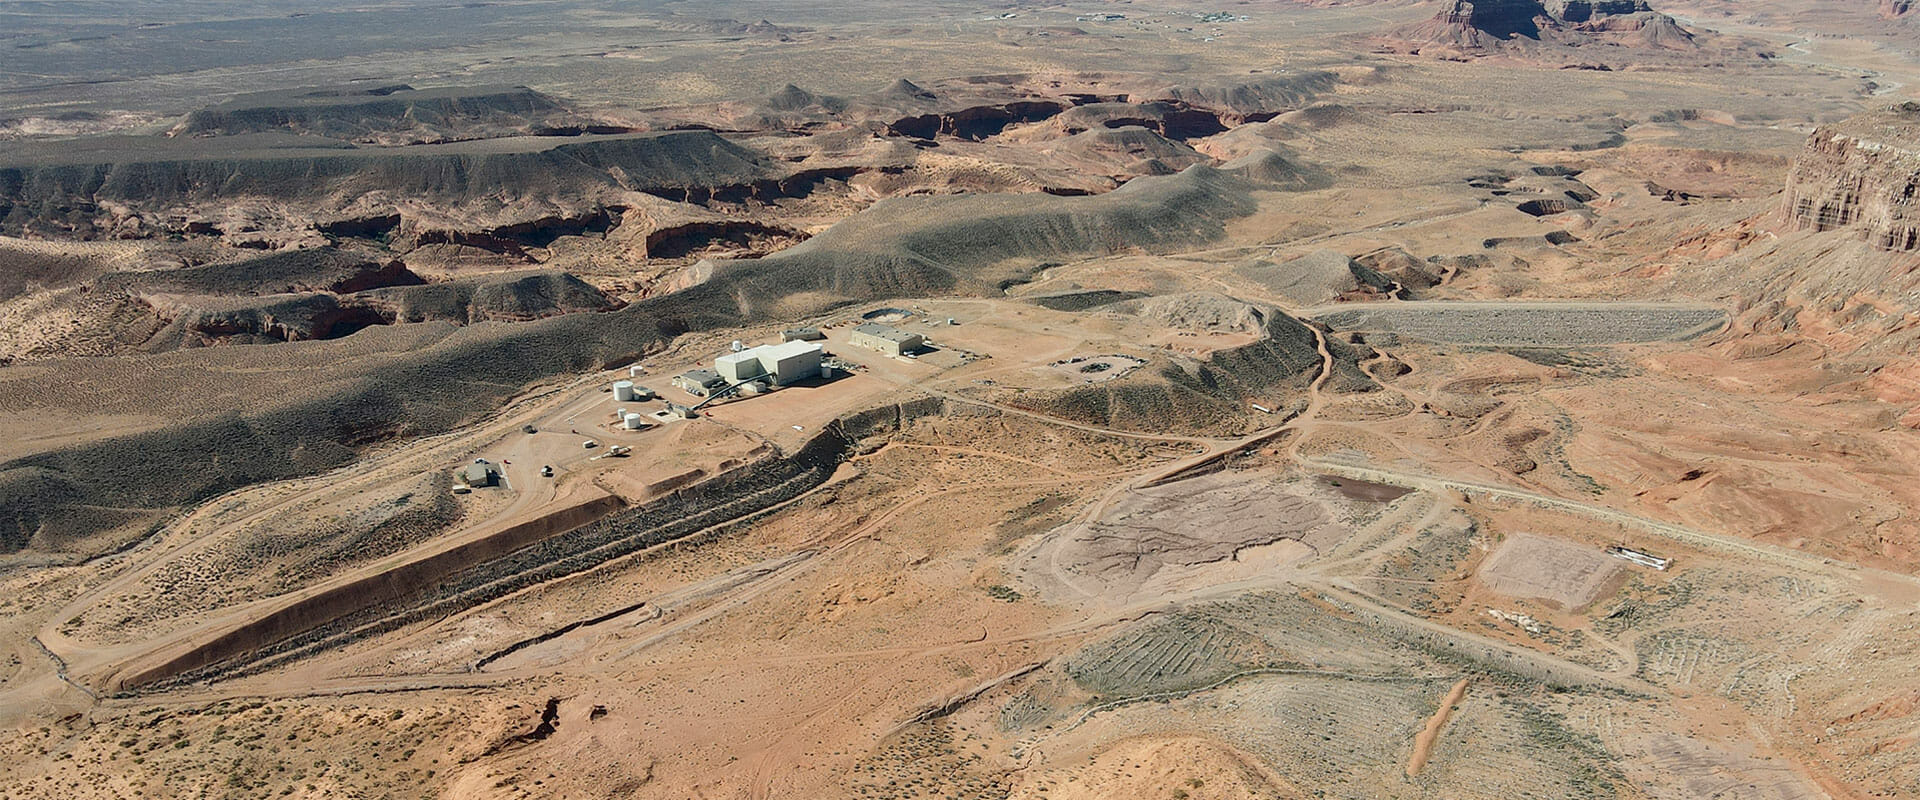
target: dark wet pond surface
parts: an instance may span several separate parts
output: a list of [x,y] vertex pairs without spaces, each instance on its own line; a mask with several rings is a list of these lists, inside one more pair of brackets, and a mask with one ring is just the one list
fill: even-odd
[[1412,492],[1412,490],[1402,487],[1355,480],[1350,478],[1322,475],[1317,478],[1321,483],[1335,489],[1346,498],[1362,502],[1383,503],[1390,502]]

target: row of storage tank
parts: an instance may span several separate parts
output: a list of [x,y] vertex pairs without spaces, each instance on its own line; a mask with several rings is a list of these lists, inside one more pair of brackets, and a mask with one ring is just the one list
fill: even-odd
[[655,399],[657,395],[650,389],[644,386],[637,386],[632,380],[621,380],[613,383],[612,387],[615,402],[624,402],[649,401]]
[[631,411],[625,408],[617,408],[614,413],[614,417],[626,430],[640,430],[647,427],[644,414]]
[[[652,400],[657,396],[652,390],[644,386],[638,386],[631,380],[620,380],[613,383],[612,388],[615,402],[638,402]],[[627,430],[640,430],[647,427],[645,415],[622,408],[616,411],[616,416],[621,422],[623,428]],[[637,367],[629,371],[631,375],[637,372]]]

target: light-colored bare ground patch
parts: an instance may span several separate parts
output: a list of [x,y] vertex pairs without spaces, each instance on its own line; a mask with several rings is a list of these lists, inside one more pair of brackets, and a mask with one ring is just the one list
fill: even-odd
[[1316,319],[1338,330],[1388,331],[1429,341],[1507,346],[1558,347],[1644,342],[1693,338],[1719,327],[1727,319],[1724,309],[1702,305],[1647,303],[1510,302],[1506,303],[1449,302],[1429,303],[1377,304],[1362,308],[1314,309]]
[[1188,589],[1214,582],[1254,577],[1246,572],[1274,570],[1335,544],[1349,533],[1319,501],[1276,481],[1272,475],[1227,472],[1136,490],[1113,504],[1092,523],[1073,523],[1051,532],[1037,547],[1029,564],[1037,571],[1032,577],[1043,585],[1059,584],[1070,593],[1118,601],[1151,590]]
[[1222,743],[1205,737],[1153,737],[1118,742],[1080,766],[1024,774],[1008,796],[1012,800],[1086,800],[1135,797],[1186,797],[1195,800],[1234,800],[1258,798],[1294,798],[1307,796],[1253,758]]
[[1479,580],[1495,592],[1512,597],[1546,600],[1568,609],[1582,608],[1593,602],[1622,567],[1622,563],[1597,549],[1529,534],[1518,534],[1507,539],[1493,554],[1479,572]]
[[1116,355],[1077,357],[1050,364],[1047,369],[1065,376],[1068,383],[1087,384],[1102,382],[1122,377],[1145,364],[1144,360],[1136,357]]
[[1646,755],[1633,760],[1632,766],[1648,769],[1653,777],[1645,784],[1651,797],[1723,797],[1747,800],[1813,800],[1828,796],[1814,789],[1784,759],[1770,759],[1719,748],[1697,739],[1668,735],[1650,741]]

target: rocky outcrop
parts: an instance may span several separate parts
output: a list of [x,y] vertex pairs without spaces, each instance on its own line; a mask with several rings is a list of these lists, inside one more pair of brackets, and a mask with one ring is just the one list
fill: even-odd
[[1903,17],[1912,13],[1916,7],[1914,0],[1880,0],[1879,12],[1882,17],[1892,19]]
[[1228,129],[1217,114],[1165,101],[1153,101],[1144,103],[1128,103],[1118,102],[1090,104],[1074,108],[1060,116],[1058,123],[1064,133],[1071,135],[1101,128],[1114,129],[1131,127],[1144,128],[1168,139],[1178,140],[1210,136]]
[[998,134],[1011,125],[1045,120],[1067,109],[1066,103],[1052,101],[1017,101],[1003,104],[973,106],[949,111],[906,116],[887,123],[886,128],[890,134],[926,139],[944,136],[977,140]]
[[618,126],[611,126],[573,112],[554,99],[525,87],[455,87],[421,90],[404,85],[334,90],[327,89],[255,94],[190,113],[168,133],[177,137],[210,137],[279,132],[325,137],[358,143],[393,146],[509,136],[625,132]]
[[1694,37],[1671,17],[1653,10],[1644,0],[1452,0],[1434,18],[1397,30],[1392,37],[1417,44],[1473,50],[1496,48],[1512,43],[1538,42],[1575,46],[1598,40],[1661,48],[1685,48],[1693,46]]
[[1146,128],[1129,126],[1118,128],[1094,128],[1069,137],[1051,148],[1050,155],[1059,162],[1070,163],[1091,172],[1123,170],[1132,174],[1168,174],[1211,160],[1184,143],[1171,140]]
[[1819,127],[1805,145],[1789,176],[1785,210],[1796,227],[1818,231],[1849,229],[1879,249],[1904,252],[1920,250],[1920,103],[1909,102],[1886,110],[1858,116],[1837,124]]
[[374,229],[392,224],[393,215],[430,210],[442,217],[489,220],[483,229],[545,220],[590,218],[636,191],[671,197],[705,197],[736,190],[747,195],[794,178],[794,171],[708,130],[671,132],[568,139],[530,137],[407,148],[367,148],[319,137],[254,134],[207,138],[104,137],[83,143],[28,143],[0,155],[0,232],[83,238],[189,233],[233,233],[239,223],[262,224],[241,212],[255,207],[276,226],[346,225]]
[[425,280],[408,270],[401,261],[375,253],[325,247],[276,253],[233,261],[218,261],[175,269],[147,269],[103,275],[97,280],[93,291],[145,294],[262,295],[314,292],[350,293],[385,287],[425,284]]
[[[1090,197],[1014,195],[956,195],[889,198],[794,247],[755,260],[714,262],[708,272],[713,282],[732,275],[805,275],[807,283],[829,281],[833,292],[879,292],[878,296],[908,297],[934,293],[998,294],[1007,282],[1027,278],[1035,265],[1078,254],[1155,250],[1214,241],[1224,236],[1224,221],[1253,213],[1252,191],[1282,188],[1206,165],[1195,165],[1175,175],[1131,181],[1112,192]],[[750,316],[777,313],[801,284],[767,279],[742,281],[727,300]]]
[[1313,70],[1232,77],[1193,84],[1168,85],[1106,75],[1011,74],[971,76],[924,86],[903,78],[877,92],[842,96],[825,95],[789,83],[762,101],[648,110],[646,124],[653,129],[702,128],[725,131],[777,131],[804,134],[852,130],[923,140],[942,138],[985,139],[1022,125],[1047,121],[1072,110],[1078,112],[1058,126],[1057,133],[1070,134],[1095,127],[1142,126],[1174,139],[1211,135],[1231,125],[1263,120],[1310,103],[1340,82],[1334,71]]
[[[698,206],[766,203],[803,196],[867,172],[906,173],[941,139],[1047,141],[1086,132],[1138,127],[1178,143],[1303,107],[1340,83],[1336,72],[1279,70],[1168,85],[1146,76],[1015,74],[954,78],[923,86],[903,77],[872,93],[834,96],[788,83],[761,100],[638,110],[605,122],[581,116],[561,101],[523,87],[452,87],[419,90],[404,85],[259,93],[191,113],[166,136],[124,135],[0,142],[0,234],[41,238],[146,239],[175,236],[218,237],[236,247],[279,250],[357,238],[380,246],[452,243],[509,255],[587,231],[651,196]],[[1187,147],[1126,140],[1132,133],[1086,137],[1099,162],[1086,177],[1055,166],[1003,181],[1009,186],[1066,195],[1104,192],[1133,176],[1170,174],[1200,160]],[[880,197],[929,188],[878,177]],[[956,188],[979,191],[980,187],[963,174]],[[720,134],[777,134],[752,139]]]
[[319,291],[237,298],[153,294],[141,299],[167,323],[143,348],[154,352],[218,344],[259,344],[340,338],[374,325],[443,321],[463,325],[484,322],[521,322],[572,313],[609,311],[621,305],[574,276],[563,272],[534,271],[428,284],[395,285],[350,293]]
[[1540,3],[1533,0],[1456,0],[1445,7],[1432,19],[1405,30],[1404,35],[1408,39],[1468,47],[1487,47],[1499,41],[1520,37],[1538,39],[1540,35],[1539,18],[1545,14]]

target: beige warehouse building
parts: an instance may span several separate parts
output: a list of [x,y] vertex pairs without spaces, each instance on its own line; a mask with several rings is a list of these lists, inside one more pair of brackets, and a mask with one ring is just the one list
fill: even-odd
[[918,351],[924,346],[924,337],[920,334],[906,331],[876,323],[864,323],[851,330],[849,345],[870,349],[897,356]]

